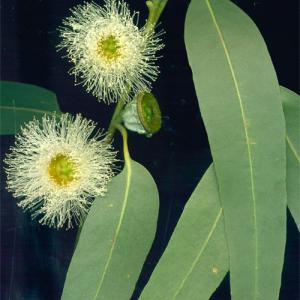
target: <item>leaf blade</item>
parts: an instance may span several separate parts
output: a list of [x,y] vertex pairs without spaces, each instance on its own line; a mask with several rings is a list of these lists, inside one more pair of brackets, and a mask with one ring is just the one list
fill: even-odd
[[281,97],[283,104],[283,109],[285,114],[286,120],[286,135],[287,147],[286,151],[287,159],[287,194],[288,204],[289,208],[298,228],[298,231],[300,231],[300,187],[299,189],[300,175],[300,131],[299,121],[300,115],[300,99],[299,95],[286,88],[281,87]]
[[[163,255],[155,269],[149,281],[141,295],[140,300],[167,300],[192,299],[203,300],[208,299],[211,290],[215,290],[227,272],[228,268],[227,252],[223,224],[222,210],[219,202],[217,184],[213,166],[211,166],[206,172],[187,203],[166,249]],[[225,245],[225,251],[221,250]]]
[[[95,200],[82,229],[81,235],[70,265],[65,284],[62,299],[119,299],[129,299],[133,291],[141,269],[154,237],[155,233],[158,208],[158,194],[155,183],[145,168],[132,160],[123,171],[111,181],[106,198]],[[94,245],[95,250],[91,252],[90,258],[85,258],[90,251],[89,245]],[[81,269],[85,269],[85,274],[81,274]],[[147,195],[142,194],[146,188]],[[125,190],[125,196],[121,197]],[[128,172],[128,168],[133,170]]]
[[1,124],[0,135],[16,134],[22,124],[31,120],[35,117],[39,120],[45,114],[51,113],[55,111],[60,112],[56,97],[56,95],[52,92],[43,88],[29,84],[7,81],[0,81],[1,101],[0,109],[1,113]]
[[[206,197],[209,204],[206,210],[215,212],[221,208],[218,192],[218,186],[212,164],[206,172],[187,203],[171,238],[166,250],[157,265],[152,275],[141,296],[141,300],[151,300],[153,294],[157,300],[167,300],[174,299],[174,290],[167,284],[175,279],[173,274],[181,275],[179,280],[173,284],[180,287],[180,282],[186,281],[184,277],[182,264],[178,266],[175,262],[172,270],[169,265],[173,266],[168,257],[174,257],[181,260],[183,264],[188,264],[192,269],[192,263],[185,257],[196,256],[191,253],[186,253],[185,243],[187,236],[192,235],[192,231],[198,231],[201,237],[206,226],[194,225],[191,229],[187,225],[195,213],[199,219],[207,216],[207,214],[202,206],[202,199]],[[216,280],[211,272],[206,272],[188,279],[189,288],[176,299],[205,300],[209,299],[221,282],[229,269],[229,264],[227,250],[224,228],[219,225],[220,230],[213,233],[213,239],[219,241],[218,248],[209,241],[206,246],[206,251],[221,271],[220,275]],[[281,87],[281,96],[287,127],[287,134],[296,137],[300,137],[300,128],[297,126],[300,113],[299,96],[288,90]],[[297,223],[297,213],[292,207],[292,203],[297,204],[299,209],[299,181],[299,164],[294,158],[287,166],[287,181],[288,205]],[[209,270],[211,262],[206,259],[203,259],[201,268]],[[201,245],[192,245],[195,251],[201,251]],[[223,223],[223,218],[219,218],[219,223]],[[295,177],[295,168],[298,175]],[[211,190],[206,192],[210,185]],[[289,146],[287,141],[287,151]],[[220,252],[221,248],[225,252]]]
[[[227,1],[192,1],[187,14],[185,37],[189,61],[193,72],[193,76],[200,107],[210,143],[220,190],[221,200],[224,211],[226,233],[229,247],[231,272],[231,286],[233,299],[274,299],[278,297],[284,255],[286,214],[285,165],[284,119],[280,103],[277,79],[265,45],[255,25],[234,5]],[[277,138],[273,138],[275,133]]]

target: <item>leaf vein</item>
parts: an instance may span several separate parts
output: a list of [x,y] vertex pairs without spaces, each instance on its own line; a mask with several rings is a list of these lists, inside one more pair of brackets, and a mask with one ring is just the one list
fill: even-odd
[[299,164],[300,162],[300,158],[299,154],[298,154],[296,149],[289,137],[290,136],[286,135],[286,139],[291,150],[295,157],[298,162]]
[[[249,135],[247,127],[247,121],[245,111],[241,94],[238,83],[233,66],[225,40],[218,23],[212,7],[209,0],[206,0],[206,3],[219,37],[229,66],[230,72],[232,76],[238,99],[242,117],[245,136],[247,148],[249,167],[251,187],[251,193],[253,204],[253,216],[254,224],[255,246],[255,276],[258,268],[258,249],[257,230],[256,207],[256,198],[254,188],[255,184],[254,183],[254,176],[253,165],[252,160],[253,160],[251,148]],[[257,275],[254,279],[254,292],[257,296]]]
[[132,171],[131,164],[131,160],[128,149],[127,142],[127,134],[124,128],[119,128],[119,126],[116,126],[120,131],[123,137],[123,148],[124,152],[125,164],[127,170],[126,183],[126,187],[125,192],[124,199],[119,220],[115,233],[113,241],[105,267],[97,290],[95,296],[92,300],[96,300],[99,294],[109,267],[110,262],[112,258],[113,253],[123,221],[128,200],[129,192],[131,184]]
[[44,114],[52,113],[53,111],[42,110],[30,108],[22,107],[5,106],[0,106],[0,109],[13,110],[32,112]]
[[183,279],[178,289],[175,293],[172,299],[173,300],[177,299],[176,298],[179,294],[182,289],[188,278],[192,273],[194,269],[199,261],[202,255],[208,244],[208,243],[212,236],[222,215],[222,208],[221,208],[210,230],[208,235],[201,248],[198,254],[193,262],[191,267],[184,278]]

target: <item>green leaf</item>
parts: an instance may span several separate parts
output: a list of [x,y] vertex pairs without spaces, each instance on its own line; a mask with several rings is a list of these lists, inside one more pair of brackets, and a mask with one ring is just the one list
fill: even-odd
[[232,298],[237,300],[262,299],[278,299],[284,255],[286,231],[285,140],[285,128],[282,108],[279,97],[279,88],[274,69],[265,44],[256,26],[238,7],[226,0],[192,0],[187,15],[185,29],[185,39],[189,62],[192,69],[195,87],[202,115],[208,135],[219,187],[220,197],[224,213],[226,236],[229,250],[231,291]]
[[166,250],[165,251],[141,296],[139,300],[173,300],[178,299],[187,300],[206,300],[217,287],[227,272],[228,270],[228,262],[225,236],[224,234],[222,210],[220,206],[216,179],[213,166],[211,166],[206,172],[187,203]]
[[286,134],[287,148],[286,152],[287,158],[287,193],[288,205],[292,215],[297,225],[299,232],[300,230],[300,163],[300,122],[299,124],[300,116],[300,100],[299,95],[281,86],[281,97],[283,104],[283,109],[285,114],[286,120]]
[[40,119],[45,113],[59,112],[59,107],[57,103],[56,95],[52,92],[43,88],[33,85],[16,82],[4,81],[0,81],[1,102],[0,106],[1,116],[1,124],[0,135],[11,135],[17,133],[24,122],[28,122],[34,118]]
[[[166,249],[155,269],[139,300],[153,300],[151,299],[164,300],[186,299],[193,300],[208,300],[219,285],[227,272],[229,263],[223,223],[223,216],[218,215],[221,210],[220,202],[218,192],[218,188],[213,165],[211,165],[204,175],[187,203]],[[287,134],[299,150],[299,144],[300,130],[298,121],[300,114],[299,96],[285,88],[281,88],[281,97],[285,114],[287,130]],[[287,162],[287,185],[288,205],[299,227],[299,187],[300,177],[299,161],[295,159]],[[291,149],[287,140],[287,157]]]
[[69,268],[62,296],[62,300],[72,299],[99,300],[115,299],[120,300],[128,300],[132,294],[144,262],[155,235],[158,210],[158,194],[156,186],[151,176],[145,168],[136,162],[127,159],[127,165],[121,173],[113,179],[108,188],[108,194],[102,198],[96,198],[83,226],[79,240]]

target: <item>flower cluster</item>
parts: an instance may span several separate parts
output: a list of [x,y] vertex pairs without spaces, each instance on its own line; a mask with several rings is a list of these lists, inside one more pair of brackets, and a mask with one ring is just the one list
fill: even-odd
[[93,198],[105,194],[107,184],[113,175],[113,164],[115,160],[115,153],[101,132],[95,130],[96,124],[78,115],[74,118],[68,114],[64,114],[60,117],[55,116],[44,116],[41,122],[34,120],[26,124],[22,129],[20,134],[16,136],[16,143],[5,159],[6,164],[7,180],[8,189],[13,192],[14,197],[23,199],[17,204],[24,209],[31,211],[33,217],[41,216],[40,223],[59,228],[65,226],[69,228],[81,222],[87,213]]
[[60,28],[60,33],[62,40],[58,47],[60,49],[66,49],[67,56],[74,65],[70,70],[70,74],[75,75],[75,81],[79,77],[79,82],[85,86],[88,92],[107,103],[115,102],[121,99],[129,101],[130,97],[141,91],[150,91],[151,84],[156,78],[158,74],[158,68],[155,64],[157,58],[155,53],[163,47],[159,33],[155,34],[154,30],[147,30],[146,27],[139,29],[137,25],[138,13],[131,14],[127,4],[120,0],[106,0],[104,6],[102,7],[94,3],[87,3],[77,6],[71,10],[72,15],[64,20],[63,24]]
[[[16,144],[11,149],[5,160],[6,166],[8,188],[19,201],[18,205],[24,209],[31,211],[33,219],[38,216],[40,223],[59,228],[64,227],[70,228],[79,223],[85,218],[93,198],[105,195],[108,181],[112,178],[115,155],[110,142],[101,132],[95,132],[96,124],[79,116],[73,117],[67,114],[42,117],[42,121],[34,120],[28,123],[21,129],[21,133],[16,136]],[[152,82],[157,78],[158,72],[156,52],[163,47],[159,34],[154,32],[153,26],[137,27],[138,13],[131,14],[127,5],[123,0],[105,0],[104,6],[100,6],[92,2],[77,6],[71,10],[71,16],[65,19],[59,30],[62,40],[57,49],[65,49],[68,58],[73,64],[70,73],[93,95],[107,103],[130,100],[140,93],[150,92]]]

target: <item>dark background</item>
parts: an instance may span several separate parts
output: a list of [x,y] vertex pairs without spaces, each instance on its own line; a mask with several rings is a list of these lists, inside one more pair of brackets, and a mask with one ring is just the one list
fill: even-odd
[[[184,20],[189,1],[181,0],[169,0],[159,26],[165,30],[164,41],[167,47],[160,53],[164,56],[159,62],[161,74],[153,86],[153,91],[160,103],[163,116],[163,129],[150,140],[131,132],[129,138],[129,146],[133,158],[144,165],[154,177],[159,189],[161,201],[157,237],[143,269],[133,300],[135,300],[149,277],[169,238],[188,198],[211,161],[210,151],[204,127],[201,118],[186,55],[183,38]],[[74,78],[68,75],[69,63],[61,58],[61,53],[56,52],[55,47],[59,41],[56,29],[63,18],[69,15],[68,9],[83,1],[51,0],[1,0],[1,79],[24,82],[42,86],[55,92],[62,112],[80,113],[98,122],[102,128],[107,128],[113,109],[113,105],[107,106],[103,103],[99,103],[80,86],[74,86]],[[72,254],[76,230],[56,230],[41,226],[17,208],[11,196],[4,189],[4,174],[1,170],[1,300],[24,300],[59,299],[62,291],[65,275]],[[239,6],[255,21],[266,41],[281,85],[299,93],[299,39],[299,10],[298,1],[262,1],[236,0],[235,3]],[[289,213],[286,255],[280,299],[285,300],[299,299],[299,240],[296,226]],[[230,299],[229,290],[229,281],[227,276],[221,286],[211,299]],[[141,11],[140,21],[148,16],[143,0],[130,0],[130,9]],[[13,141],[13,137],[2,138],[2,156]],[[120,138],[115,138],[116,149],[120,147]]]

